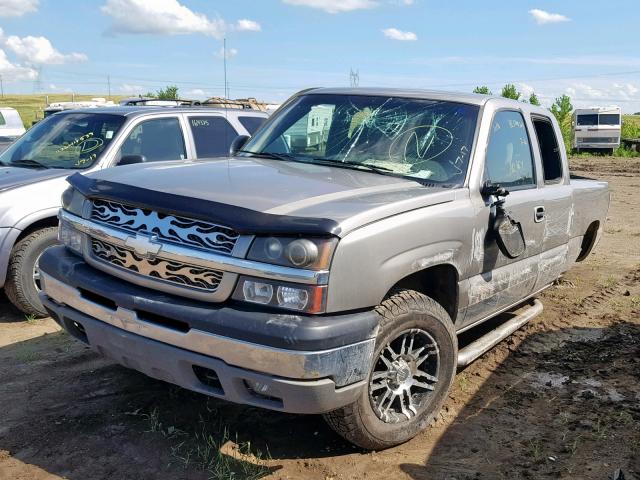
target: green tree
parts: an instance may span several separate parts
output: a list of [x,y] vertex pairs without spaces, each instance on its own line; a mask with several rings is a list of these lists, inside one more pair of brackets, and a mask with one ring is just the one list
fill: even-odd
[[517,90],[514,84],[507,84],[502,88],[501,95],[502,97],[511,99],[518,100],[520,99],[521,93],[517,91]]
[[560,97],[557,97],[551,107],[551,111],[556,118],[560,126],[567,152],[571,148],[570,144],[571,138],[571,116],[573,109],[570,97],[564,94]]
[[492,93],[488,86],[478,86],[474,88],[473,93],[479,94],[492,95]]
[[541,105],[539,100],[535,92],[532,92],[529,97],[529,103],[532,105],[540,106]]
[[170,85],[162,89],[158,90],[155,96],[156,98],[164,100],[175,100],[179,98],[178,93],[178,87],[174,85]]

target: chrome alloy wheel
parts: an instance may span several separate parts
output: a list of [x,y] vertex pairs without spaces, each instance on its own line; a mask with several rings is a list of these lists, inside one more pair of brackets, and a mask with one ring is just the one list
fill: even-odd
[[40,292],[41,290],[41,281],[40,283],[41,276],[39,266],[39,262],[43,252],[42,252],[37,258],[34,264],[33,273],[33,279],[36,290],[36,292]]
[[421,413],[427,405],[430,394],[438,380],[439,364],[439,352],[437,344],[431,335],[422,329],[410,329],[401,332],[382,349],[377,360],[369,382],[369,396],[374,411],[379,419],[387,423],[397,423],[409,420]]

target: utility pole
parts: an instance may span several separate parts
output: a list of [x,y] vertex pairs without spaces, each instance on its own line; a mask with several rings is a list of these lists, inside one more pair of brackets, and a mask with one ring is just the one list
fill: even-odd
[[108,99],[111,100],[111,88],[110,79],[110,75],[107,75],[108,91]]
[[359,72],[358,70],[354,71],[352,67],[350,70],[350,85],[353,89],[354,88],[358,87],[359,83]]
[[3,79],[1,73],[0,75],[0,88],[1,98],[4,98]]
[[228,100],[228,95],[227,76],[227,68],[226,63],[227,59],[226,44],[226,36],[223,40],[223,57],[224,79],[224,98]]

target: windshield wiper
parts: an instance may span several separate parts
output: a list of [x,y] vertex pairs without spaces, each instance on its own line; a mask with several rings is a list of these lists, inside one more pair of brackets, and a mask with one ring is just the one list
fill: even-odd
[[390,168],[368,164],[363,163],[354,161],[330,160],[332,159],[316,158],[314,156],[314,160],[337,166],[344,166],[344,168],[350,168],[354,167],[363,168],[369,171],[384,174],[387,172],[394,172],[394,170]]
[[29,159],[18,159],[20,160],[15,160],[8,163],[8,166],[13,166],[29,168],[37,168],[48,169],[48,166],[35,160]]
[[294,161],[300,161],[300,159],[294,155],[286,153],[259,152],[254,152],[246,150],[239,150],[236,152],[246,153],[256,157],[263,158],[273,159],[277,160]]

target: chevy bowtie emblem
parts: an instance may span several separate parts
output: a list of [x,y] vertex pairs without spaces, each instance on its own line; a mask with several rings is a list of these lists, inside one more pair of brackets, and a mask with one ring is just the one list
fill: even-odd
[[134,237],[130,236],[125,241],[125,246],[126,246],[132,249],[139,255],[148,259],[152,260],[157,256],[163,246],[158,243],[158,235],[152,235],[138,234]]

